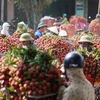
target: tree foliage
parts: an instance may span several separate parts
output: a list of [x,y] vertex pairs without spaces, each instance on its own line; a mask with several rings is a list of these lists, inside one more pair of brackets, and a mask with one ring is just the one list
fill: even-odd
[[14,0],[14,3],[20,8],[21,8],[25,9],[26,13],[30,14],[28,13],[31,11],[33,11],[34,15],[34,27],[37,25],[39,16],[41,15],[44,10],[45,9],[51,5],[54,1],[57,1],[55,0]]
[[14,3],[18,5],[16,6],[19,6],[21,8],[31,8],[35,11],[38,10],[36,11],[41,11],[47,7],[51,4],[53,4],[51,3],[57,0],[14,0]]

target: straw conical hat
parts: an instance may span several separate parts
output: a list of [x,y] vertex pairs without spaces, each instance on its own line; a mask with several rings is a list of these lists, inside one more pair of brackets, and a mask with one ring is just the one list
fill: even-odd
[[56,34],[59,34],[58,30],[56,26],[51,27],[47,28],[47,29]]
[[64,30],[60,30],[59,35],[60,36],[68,36],[67,32]]

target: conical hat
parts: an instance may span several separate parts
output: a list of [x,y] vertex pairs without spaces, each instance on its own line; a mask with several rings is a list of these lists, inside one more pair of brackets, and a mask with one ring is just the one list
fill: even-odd
[[56,26],[47,28],[48,30],[56,34],[59,34],[58,30]]
[[59,35],[60,36],[68,36],[67,32],[64,30],[60,30]]

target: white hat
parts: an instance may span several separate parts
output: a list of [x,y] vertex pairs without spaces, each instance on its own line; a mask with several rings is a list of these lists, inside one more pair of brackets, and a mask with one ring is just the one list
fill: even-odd
[[68,35],[66,31],[64,30],[60,30],[59,35],[60,36],[67,36]]
[[3,23],[3,27],[7,27],[10,26],[9,23],[5,22]]
[[17,24],[19,25],[25,25],[23,26],[27,25],[22,21]]
[[59,34],[58,30],[56,26],[51,27],[47,28],[48,30],[56,34]]

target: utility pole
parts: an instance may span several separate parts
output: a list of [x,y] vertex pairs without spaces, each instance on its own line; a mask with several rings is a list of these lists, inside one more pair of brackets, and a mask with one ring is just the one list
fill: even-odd
[[98,5],[98,14],[100,14],[100,0],[99,0]]
[[1,20],[3,23],[4,19],[4,0],[1,0]]

